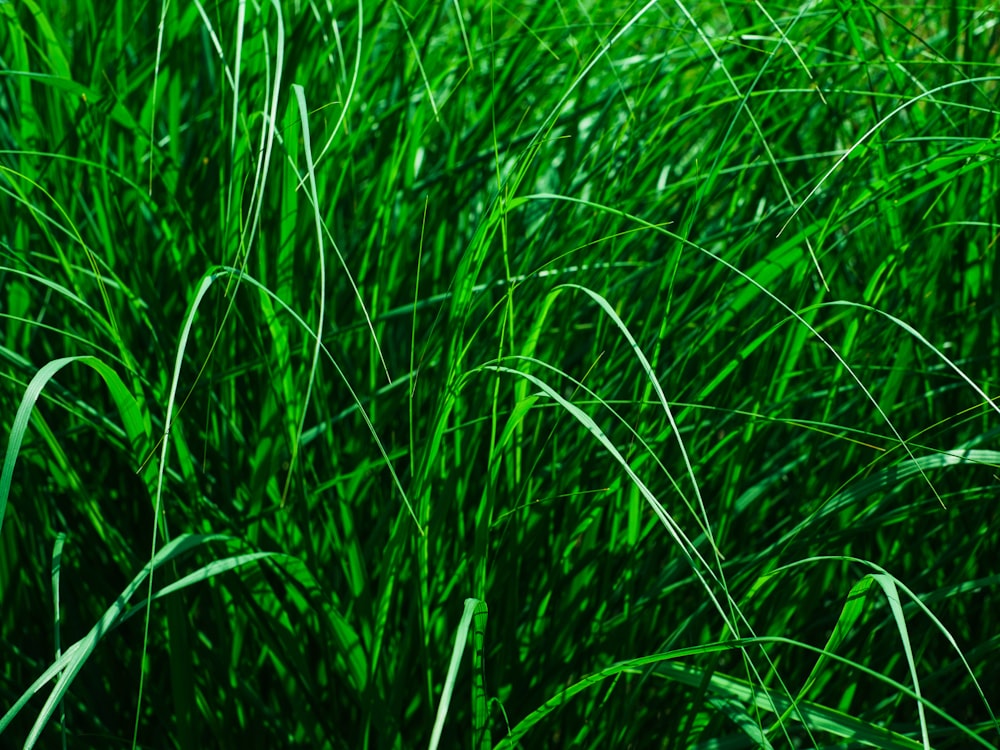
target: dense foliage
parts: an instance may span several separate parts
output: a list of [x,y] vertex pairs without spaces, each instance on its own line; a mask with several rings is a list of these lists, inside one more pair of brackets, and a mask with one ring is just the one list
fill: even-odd
[[563,2],[64,2],[11,0],[0,4],[0,404],[6,449],[0,486],[0,742],[3,746],[197,748],[624,747],[998,747],[998,560],[1000,281],[995,265],[1000,226],[1000,16],[990,4]]

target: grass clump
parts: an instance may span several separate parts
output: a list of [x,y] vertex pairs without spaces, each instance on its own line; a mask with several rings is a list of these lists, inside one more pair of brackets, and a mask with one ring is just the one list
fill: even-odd
[[806,747],[998,747],[996,606],[997,378],[998,23],[989,5],[583,3],[121,3],[108,4],[0,3],[0,404],[8,443],[0,476],[0,630],[3,745],[165,747]]

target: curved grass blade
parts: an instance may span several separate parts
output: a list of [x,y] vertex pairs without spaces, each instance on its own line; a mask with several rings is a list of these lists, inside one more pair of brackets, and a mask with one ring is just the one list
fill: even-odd
[[[846,556],[814,556],[780,567],[767,575],[771,576],[809,563],[826,561],[858,563],[877,572],[868,575],[882,587],[886,595],[894,619],[904,641],[904,647],[907,651],[907,660],[917,689],[913,691],[903,688],[907,693],[918,701],[921,718],[923,721],[923,707],[927,703],[919,694],[913,660],[898,591],[903,591],[916,607],[920,609],[931,621],[952,647],[970,677],[971,681],[991,718],[993,727],[1000,733],[1000,723],[971,666],[951,633],[940,620],[915,593],[882,567],[868,560]],[[822,651],[831,658],[844,661],[842,657]],[[958,725],[965,731],[966,727]]]
[[[567,400],[548,384],[531,374],[493,363],[486,367],[497,372],[504,372],[524,378],[537,386],[549,397],[565,409],[597,439],[623,469],[683,554],[691,569],[730,632],[738,633],[737,620],[745,625],[751,635],[755,636],[753,628],[725,585],[692,541],[638,475],[633,467],[591,417],[574,404]],[[724,598],[732,613],[728,612],[705,576],[721,586]],[[759,670],[747,654],[748,667],[760,678]],[[766,650],[762,650],[765,659],[774,667]],[[782,688],[790,698],[790,693],[782,683]],[[781,685],[781,677],[775,671],[776,678]],[[527,359],[520,356],[512,359]]]
[[[905,695],[917,698],[912,689],[866,666],[808,644],[781,637],[761,637],[741,639],[675,650],[624,661],[584,677],[551,698],[513,727],[497,748],[513,749],[533,727],[576,696],[607,679],[623,674],[644,675],[650,665],[655,666],[651,674],[691,687],[700,687],[708,676],[708,692],[711,697],[737,701],[743,705],[754,704],[758,709],[781,712],[791,710],[793,702],[785,693],[722,674],[705,670],[680,661],[685,658],[734,650],[744,650],[753,645],[786,644],[833,659],[886,684]],[[813,730],[822,731],[850,740],[854,744],[866,745],[884,750],[920,750],[923,744],[899,733],[817,703],[801,701],[795,705],[791,715]],[[987,748],[995,748],[966,726],[920,697],[920,703],[961,731],[969,740]]]
[[123,422],[127,436],[133,445],[137,445],[139,437],[145,433],[138,405],[132,395],[114,370],[102,361],[90,354],[63,358],[51,361],[39,370],[28,385],[14,419],[0,478],[0,531],[2,527],[12,481],[14,466],[29,423],[31,413],[42,391],[51,378],[67,365],[76,362],[90,366],[103,378],[108,387]]
[[[26,750],[34,746],[46,724],[78,674],[103,637],[120,624],[131,598],[151,573],[172,560],[198,547],[215,541],[232,539],[224,535],[182,535],[163,546],[155,558],[142,569],[122,592],[90,631],[82,638],[71,646],[33,683],[0,720],[0,735],[20,712],[29,700],[47,683],[59,675],[59,679],[40,712],[25,742]],[[213,575],[249,562],[248,556],[242,556],[235,565],[214,567]],[[141,607],[132,610],[132,614],[145,610]],[[203,578],[192,578],[192,583]]]
[[[564,195],[548,193],[541,193],[521,197],[511,202],[511,209],[534,200],[551,200],[586,206],[602,211],[621,216],[639,225],[662,234],[709,257],[716,262],[738,275],[761,292],[787,312],[829,350],[836,360],[848,373],[877,411],[892,432],[894,437],[904,449],[911,460],[916,460],[908,444],[872,393],[864,384],[855,370],[844,359],[836,348],[821,335],[819,331],[789,305],[756,279],[715,253],[682,236],[627,212],[587,200]],[[943,508],[944,504],[933,485],[925,476],[925,480]]]

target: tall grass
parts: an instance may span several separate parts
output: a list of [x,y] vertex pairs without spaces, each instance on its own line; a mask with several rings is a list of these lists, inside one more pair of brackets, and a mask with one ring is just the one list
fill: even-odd
[[0,481],[0,743],[52,747],[701,747],[1000,747],[996,505],[1000,479],[998,384],[1000,19],[991,5],[908,3],[427,3],[61,3],[21,0],[0,4],[0,406],[7,445]]

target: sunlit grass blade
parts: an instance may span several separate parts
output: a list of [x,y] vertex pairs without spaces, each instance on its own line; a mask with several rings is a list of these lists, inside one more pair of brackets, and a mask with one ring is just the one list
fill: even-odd
[[[442,687],[435,721],[429,744],[429,750],[436,750],[447,719],[455,683],[463,655],[468,643],[469,630],[477,616],[485,616],[485,604],[479,600],[469,597],[465,602],[463,614],[456,632],[454,646],[445,679]],[[480,658],[474,649],[482,639],[477,628],[474,646],[473,663],[474,670],[480,666]],[[475,731],[479,735],[480,725],[476,724]],[[474,685],[479,678],[473,677]],[[474,744],[481,746],[480,742]]]
[[134,442],[145,433],[137,405],[132,396],[113,369],[95,357],[89,356],[67,357],[49,362],[36,373],[24,394],[13,422],[0,476],[0,530],[2,526],[9,498],[15,464],[28,427],[32,410],[46,385],[54,375],[71,363],[79,363],[91,367],[103,378],[117,407],[127,434]]

